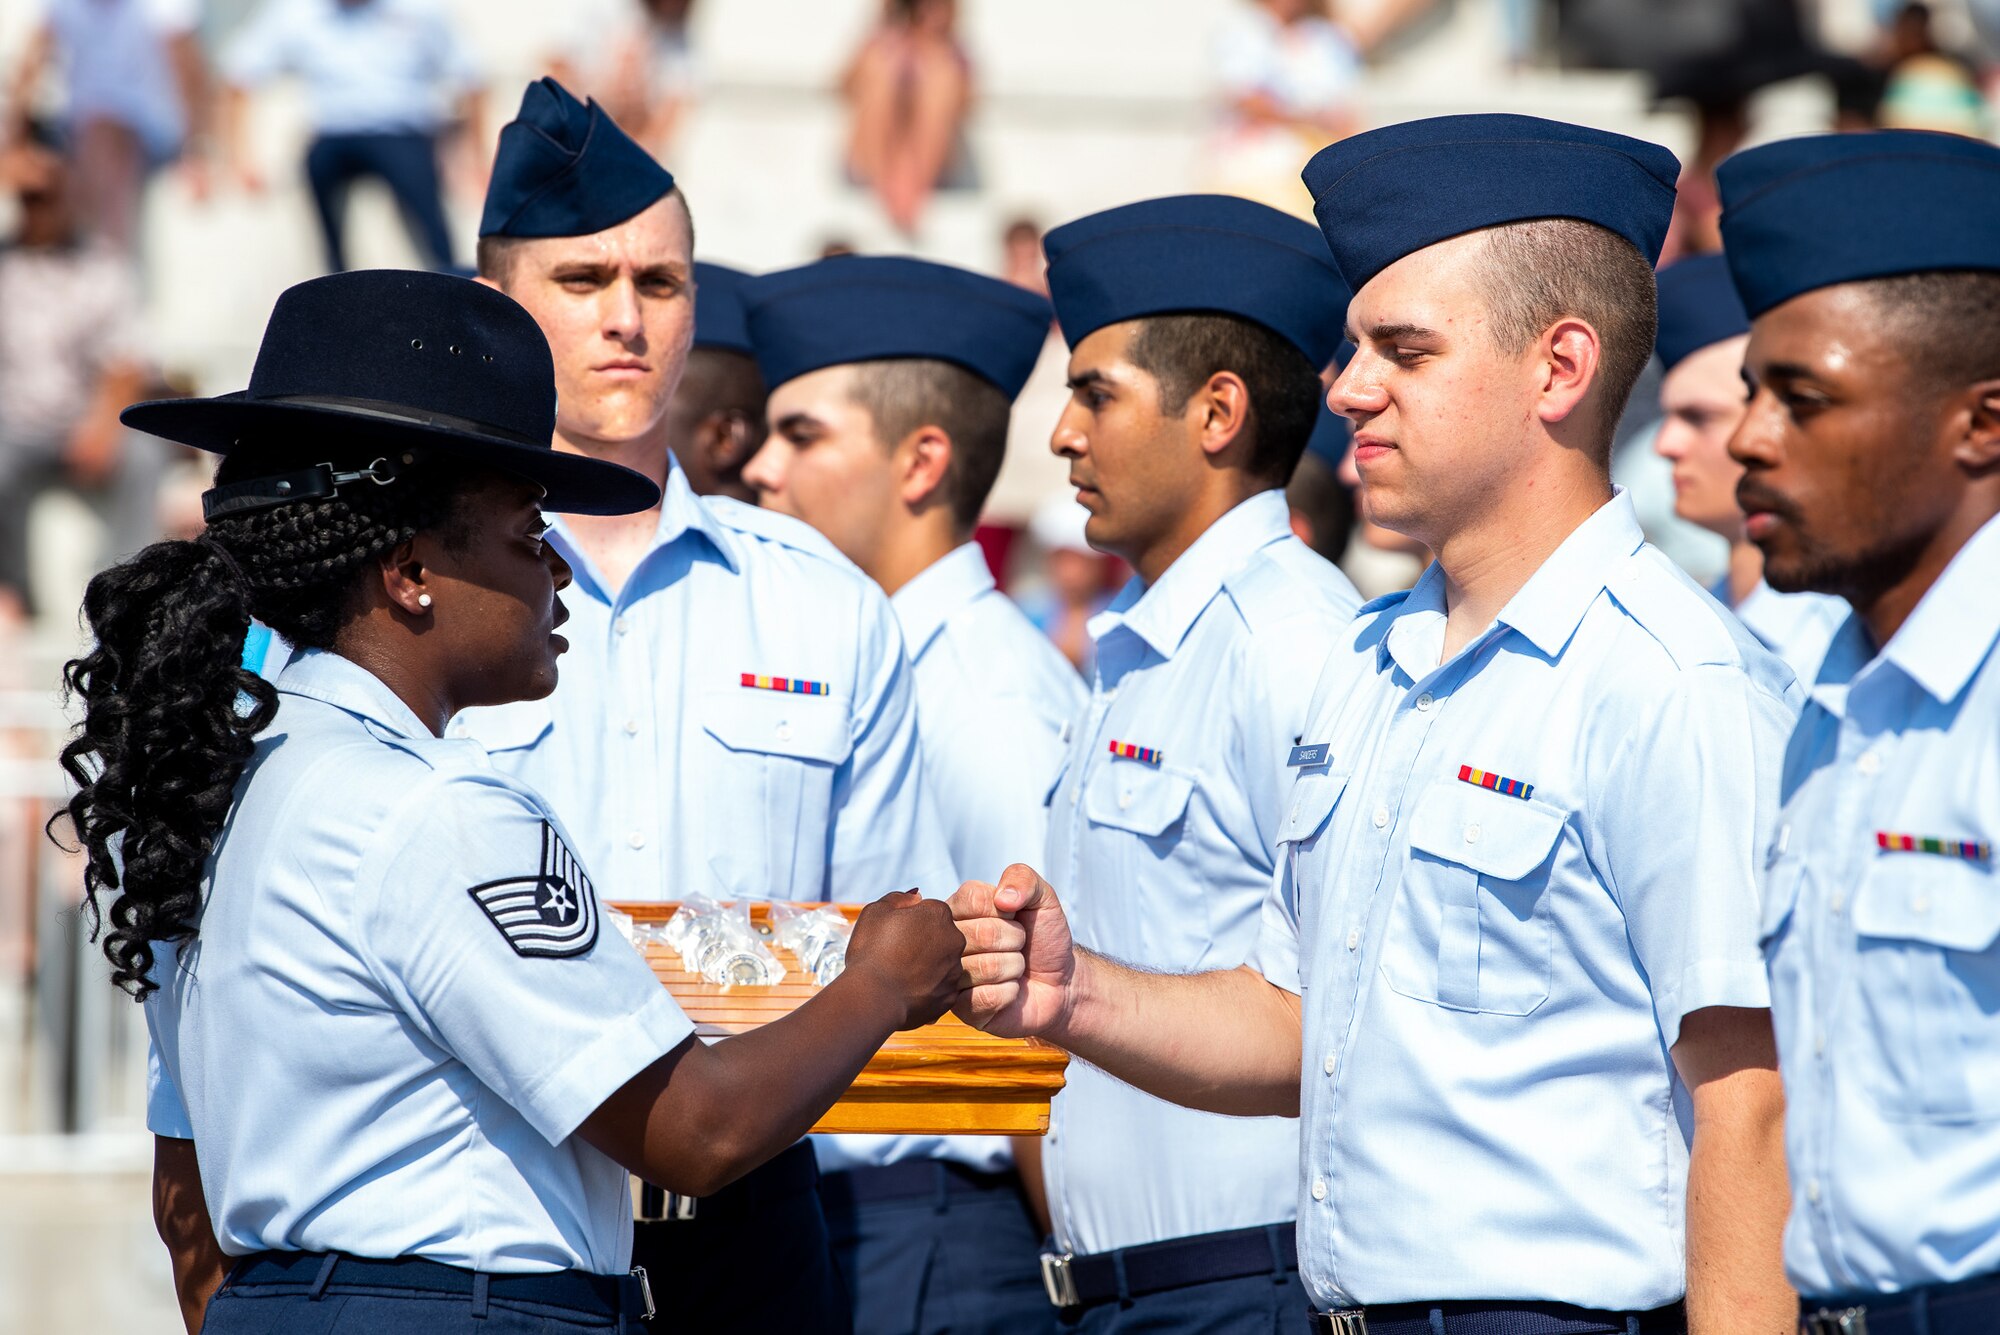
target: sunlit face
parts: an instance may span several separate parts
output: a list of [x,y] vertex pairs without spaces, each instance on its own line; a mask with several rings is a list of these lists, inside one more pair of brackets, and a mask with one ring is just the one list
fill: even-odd
[[1780,591],[1819,590],[1865,601],[1896,580],[1949,519],[1962,497],[1966,479],[1954,461],[1946,425],[1950,407],[1907,362],[1865,286],[1846,283],[1801,294],[1755,319],[1743,370],[1752,392],[1744,419],[1730,442],[1729,452],[1746,470],[1736,490],[1747,536],[1765,553],[1765,580]]
[[871,570],[900,503],[898,451],[879,440],[872,414],[853,400],[855,367],[837,366],[806,373],[775,388],[768,401],[769,436],[744,470],[744,480],[757,489],[760,505],[801,519],[819,531],[856,564]]
[[693,333],[692,225],[687,209],[676,192],[617,226],[590,236],[537,238],[516,242],[501,287],[533,315],[551,344],[558,395],[558,433],[572,441],[618,443],[638,439],[657,429],[682,373]]
[[1070,395],[1051,437],[1051,449],[1069,462],[1069,480],[1089,515],[1084,532],[1091,546],[1134,562],[1174,529],[1180,518],[1195,504],[1208,466],[1198,440],[1184,416],[1163,414],[1158,380],[1129,360],[1129,347],[1140,325],[1124,321],[1094,331],[1074,346],[1068,365]]
[[1734,543],[1742,536],[1742,518],[1734,491],[1744,469],[1728,454],[1728,444],[1746,410],[1742,371],[1747,334],[1704,346],[1677,363],[1663,378],[1659,398],[1663,418],[1655,440],[1655,452],[1672,465],[1676,515]]
[[1354,422],[1352,454],[1370,520],[1433,548],[1473,517],[1485,512],[1529,456],[1540,362],[1531,352],[1510,355],[1488,334],[1484,295],[1475,279],[1485,258],[1485,238],[1475,233],[1421,249],[1376,274],[1357,292],[1348,309],[1348,335],[1358,350],[1329,390],[1328,405]]
[[557,658],[569,645],[556,630],[569,616],[558,595],[571,582],[571,569],[545,536],[547,525],[540,506],[542,487],[510,476],[492,473],[461,495],[449,534],[463,541],[455,546],[441,530],[419,533],[414,550],[425,570],[426,587],[433,599],[428,618],[430,632],[443,636],[451,663],[465,665],[467,697],[456,702],[460,708],[546,697],[557,685]]

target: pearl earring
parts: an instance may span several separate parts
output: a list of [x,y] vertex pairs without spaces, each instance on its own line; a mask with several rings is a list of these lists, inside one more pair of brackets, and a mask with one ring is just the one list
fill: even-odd
[[432,597],[427,592],[419,595],[417,602],[420,608],[428,610],[432,605]]

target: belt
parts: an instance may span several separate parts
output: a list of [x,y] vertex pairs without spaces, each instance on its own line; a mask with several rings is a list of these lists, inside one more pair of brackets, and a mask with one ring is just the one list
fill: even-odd
[[2000,1275],[1988,1275],[1950,1284],[1926,1286],[1899,1293],[1869,1298],[1865,1303],[1839,1307],[1817,1299],[1803,1299],[1800,1329],[1803,1335],[1930,1335],[1989,1335],[2000,1327]]
[[824,1174],[819,1181],[820,1197],[830,1211],[877,1203],[931,1199],[943,1205],[949,1196],[1015,1191],[1017,1181],[1012,1174],[980,1172],[958,1163],[941,1160],[909,1160],[888,1165],[858,1168]]
[[1589,1309],[1558,1303],[1497,1303],[1454,1301],[1449,1302],[1392,1304],[1311,1314],[1313,1335],[1451,1335],[1676,1335],[1686,1330],[1685,1313],[1681,1303],[1647,1312],[1614,1312]]
[[481,1316],[489,1300],[504,1300],[562,1308],[603,1318],[626,1316],[648,1321],[656,1314],[645,1270],[637,1267],[627,1276],[601,1275],[575,1270],[530,1274],[485,1274],[421,1258],[373,1259],[334,1253],[267,1251],[246,1256],[233,1265],[227,1283],[230,1289],[296,1289],[317,1297],[324,1292],[363,1289],[466,1297]]
[[1078,1308],[1232,1279],[1285,1273],[1296,1269],[1295,1225],[1286,1223],[1192,1236],[1083,1256],[1044,1253],[1041,1257],[1044,1286],[1051,1304],[1059,1308]]
[[801,1141],[711,1196],[700,1198],[669,1192],[648,1183],[641,1183],[635,1217],[638,1223],[678,1222],[696,1219],[730,1221],[751,1218],[773,1207],[776,1202],[813,1192],[819,1180],[816,1158],[810,1142]]

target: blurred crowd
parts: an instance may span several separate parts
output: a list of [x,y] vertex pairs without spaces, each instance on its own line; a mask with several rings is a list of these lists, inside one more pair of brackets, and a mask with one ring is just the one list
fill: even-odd
[[[493,87],[463,29],[477,10],[436,0],[39,0],[41,11],[5,82],[0,144],[0,552],[0,628],[50,617],[69,622],[90,572],[125,551],[195,524],[196,465],[119,428],[117,409],[140,396],[174,393],[171,358],[148,344],[143,201],[152,184],[172,173],[196,202],[223,192],[263,193],[282,172],[305,181],[327,270],[347,267],[349,195],[364,180],[388,190],[424,263],[453,270],[471,258],[448,222],[447,198],[483,191],[495,119],[512,90]],[[1663,104],[1686,108],[1694,129],[1669,258],[1716,248],[1713,166],[1752,135],[1755,96],[1770,85],[1803,78],[1826,85],[1837,126],[1894,125],[1985,135],[2000,79],[2000,0],[1960,0],[1949,6],[1869,0],[1872,37],[1837,49],[1822,38],[1811,0],[1562,0],[1491,0],[1501,9],[1505,65],[1640,69]],[[1188,91],[1211,108],[1199,166],[1187,187],[1237,194],[1305,212],[1298,166],[1318,148],[1366,124],[1369,63],[1423,38],[1450,6],[1437,0],[1229,0],[1216,6],[1209,89]],[[980,70],[956,0],[886,0],[845,61],[836,92],[847,113],[839,171],[904,237],[915,238],[938,194],[982,189],[976,121]],[[565,8],[565,35],[543,54],[545,70],[591,95],[666,162],[701,106],[702,68],[695,0],[601,0]],[[1009,524],[990,541],[1049,634],[1080,664],[1088,641],[1081,625],[1120,576],[1082,545],[1068,500],[1057,496],[1033,524]],[[1350,486],[1312,456],[1294,487],[1294,509],[1368,589],[1407,580],[1416,567],[1398,538],[1354,521]],[[296,162],[260,161],[253,126],[264,91],[284,79],[302,90],[309,125]],[[993,269],[1026,286],[1041,283],[1040,218],[1016,217],[993,242]]]

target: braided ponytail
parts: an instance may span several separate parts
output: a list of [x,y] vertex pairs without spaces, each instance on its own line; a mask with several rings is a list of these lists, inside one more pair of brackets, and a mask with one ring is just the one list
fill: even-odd
[[[156,543],[90,581],[83,606],[95,647],[64,667],[67,695],[84,704],[83,719],[60,759],[78,791],[50,827],[65,819],[84,852],[86,909],[113,969],[113,983],[141,1000],[152,991],[156,941],[188,941],[198,933],[203,872],[259,733],[273,721],[279,705],[275,688],[240,665],[244,642],[253,616],[300,648],[332,649],[342,628],[360,612],[364,574],[383,554],[448,519],[459,489],[419,466],[386,486],[350,486],[328,498],[218,519],[200,539]],[[263,456],[249,465],[225,459],[217,483],[301,466]]]

